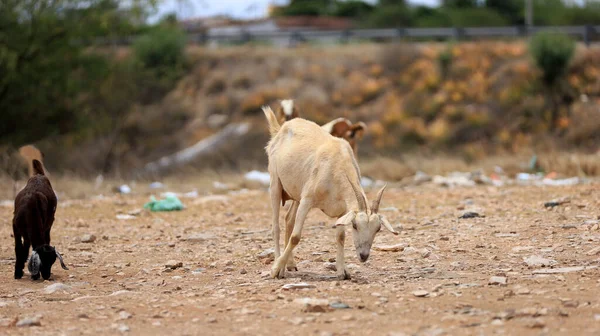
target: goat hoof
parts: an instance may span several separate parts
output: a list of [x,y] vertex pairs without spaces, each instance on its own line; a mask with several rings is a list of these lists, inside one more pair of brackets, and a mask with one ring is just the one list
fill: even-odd
[[298,271],[298,269],[295,263],[296,262],[288,262],[287,266],[287,270],[290,271]]
[[274,278],[280,278],[278,279],[284,278],[285,274],[285,267],[276,267],[274,266],[271,271],[271,277]]
[[346,270],[342,271],[344,272],[338,274],[337,276],[338,280],[350,280],[351,278],[350,273]]
[[23,276],[23,271],[21,270],[16,270],[14,274],[14,278],[17,279],[21,279]]
[[34,280],[38,280],[40,277],[40,275],[38,274],[34,275],[31,275],[31,279]]

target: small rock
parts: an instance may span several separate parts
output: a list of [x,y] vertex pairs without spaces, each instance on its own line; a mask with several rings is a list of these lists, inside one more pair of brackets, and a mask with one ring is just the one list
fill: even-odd
[[518,295],[527,295],[531,293],[531,291],[527,288],[521,288],[516,291],[517,296]]
[[218,320],[214,317],[210,317],[206,320],[208,324],[209,323],[216,323],[217,321]]
[[406,244],[402,243],[397,244],[391,245],[374,246],[373,249],[378,251],[393,252],[403,251],[406,247]]
[[268,248],[270,249],[267,249],[258,254],[257,257],[260,259],[267,259],[274,260],[274,249],[272,248]]
[[303,318],[301,317],[295,317],[291,319],[289,321],[292,325],[298,326],[304,323],[305,322]]
[[38,316],[34,316],[36,317],[29,317],[20,319],[16,324],[17,327],[24,327],[41,326],[41,322],[40,319],[42,319]]
[[352,308],[347,304],[342,302],[334,302],[329,305],[329,306],[334,309],[348,309]]
[[199,234],[194,234],[190,235],[183,239],[182,240],[189,242],[195,243],[199,242],[203,242],[207,240],[215,239],[217,237],[216,236],[210,233],[197,233]]
[[241,269],[240,272],[240,274],[247,274],[247,271],[245,269]]
[[523,259],[527,266],[532,267],[543,267],[550,266],[556,264],[556,261],[550,259],[544,258],[540,256],[533,255],[531,256]]
[[415,292],[414,290],[412,294],[416,297],[425,297],[429,296],[429,292],[425,290],[416,290]]
[[132,317],[132,314],[129,313],[125,311],[121,311],[120,313],[119,311],[119,315],[118,320],[124,320],[128,319]]
[[66,291],[70,290],[71,287],[66,285],[62,283],[54,283],[54,284],[47,286],[44,290],[45,293],[48,294],[52,294],[58,291]]
[[165,263],[165,267],[173,270],[179,268],[183,266],[183,263],[175,260],[170,260]]
[[527,327],[537,329],[545,328],[546,325],[544,321],[540,319],[533,319],[527,323]]
[[313,288],[317,287],[315,285],[306,283],[297,283],[293,284],[286,284],[282,286],[282,289],[285,290],[298,289]]
[[344,315],[346,316],[342,316],[341,319],[343,321],[351,321],[355,319],[353,316],[349,315]]
[[479,213],[471,211],[466,211],[468,212],[465,212],[457,218],[464,219],[477,218],[482,217]]
[[507,278],[505,277],[498,276],[495,276],[491,277],[488,283],[490,285],[500,285],[502,286],[507,284]]
[[126,324],[122,324],[118,326],[117,330],[121,332],[129,332],[130,330],[129,326],[125,325]]
[[337,270],[337,267],[335,263],[331,262],[325,262],[325,269],[335,271]]
[[84,243],[90,243],[94,242],[97,238],[95,235],[91,234],[84,234],[80,239],[81,242]]
[[596,247],[592,249],[587,252],[586,251],[586,255],[591,256],[596,255],[600,253],[600,246],[598,247]]
[[329,311],[334,308],[329,306],[329,301],[326,299],[304,298],[300,298],[293,301],[301,305],[302,305],[302,312],[319,313],[323,313]]

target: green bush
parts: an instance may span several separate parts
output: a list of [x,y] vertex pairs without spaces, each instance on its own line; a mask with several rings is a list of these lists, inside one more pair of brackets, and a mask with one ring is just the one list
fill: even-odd
[[558,79],[562,77],[568,68],[570,62],[574,54],[575,48],[575,42],[568,36],[564,34],[546,31],[536,34],[531,40],[529,46],[530,52],[537,66],[542,72],[542,79],[546,85],[551,86],[556,83]]
[[156,27],[136,40],[133,45],[133,52],[136,59],[140,63],[143,68],[156,71],[156,74],[162,76],[175,74],[179,72],[185,64],[185,56],[184,51],[186,43],[186,35],[180,30],[175,28],[165,27]]

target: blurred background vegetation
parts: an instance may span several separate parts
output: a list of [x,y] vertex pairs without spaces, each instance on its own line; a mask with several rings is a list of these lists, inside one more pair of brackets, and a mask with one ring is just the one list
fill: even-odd
[[[568,36],[542,32],[529,41],[429,43],[370,45],[367,49],[350,45],[315,52],[312,46],[287,51],[254,46],[212,50],[189,46],[175,16],[170,14],[155,24],[147,24],[147,17],[156,10],[157,0],[133,0],[124,4],[116,0],[1,0],[0,11],[0,151],[33,142],[44,151],[50,167],[63,172],[123,174],[215,133],[230,123],[254,119],[261,126],[260,105],[277,103],[279,99],[296,98],[305,117],[323,123],[340,116],[368,122],[369,128],[361,153],[396,155],[400,150],[443,151],[450,149],[471,161],[490,153],[514,152],[531,147],[596,150],[600,134],[600,120],[597,109],[600,92],[600,52],[594,48],[578,48]],[[524,0],[444,0],[439,7],[413,6],[402,0],[381,0],[373,5],[361,1],[295,0],[275,11],[274,16],[332,16],[352,18],[358,27],[448,27],[517,25],[524,23]],[[534,22],[539,25],[567,25],[600,24],[600,4],[594,0],[575,5],[559,0],[534,0]],[[219,159],[217,163],[239,168],[239,157],[263,164],[266,132],[258,128],[241,155]],[[95,38],[137,37],[130,47],[94,45]]]

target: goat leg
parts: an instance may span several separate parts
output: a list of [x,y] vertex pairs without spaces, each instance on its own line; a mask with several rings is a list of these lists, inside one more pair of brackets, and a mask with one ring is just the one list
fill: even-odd
[[[288,210],[285,217],[286,228],[285,235],[285,243],[284,248],[286,248],[288,244],[294,227],[296,214],[297,214],[299,202],[293,201]],[[293,250],[288,261],[286,267],[288,271],[298,271],[294,258]]]
[[312,202],[305,198],[300,201],[297,212],[293,231],[291,235],[288,243],[281,257],[277,258],[271,270],[271,276],[274,278],[283,278],[285,274],[286,266],[290,256],[292,255],[293,250],[298,244],[301,238],[301,235],[304,222],[307,215],[312,206]]
[[17,279],[21,279],[23,275],[23,271],[27,257],[23,255],[23,246],[24,248],[22,241],[21,236],[15,233],[14,232],[15,244],[15,253],[16,261],[15,265],[14,278]]
[[339,280],[345,280],[350,279],[350,273],[346,270],[345,265],[344,254],[345,232],[345,226],[337,226],[336,238],[337,242],[337,249],[336,264],[337,276]]

